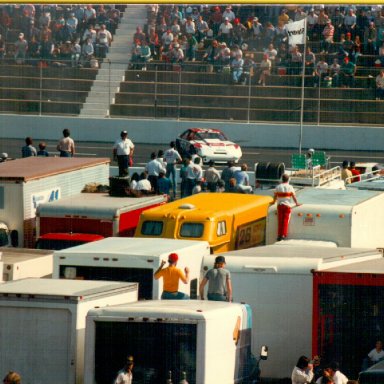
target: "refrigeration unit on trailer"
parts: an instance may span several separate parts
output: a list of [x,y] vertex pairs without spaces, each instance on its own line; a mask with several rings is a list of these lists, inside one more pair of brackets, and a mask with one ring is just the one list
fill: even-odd
[[18,280],[23,278],[32,277],[51,277],[53,270],[53,251],[22,248],[0,247],[0,252],[2,255],[2,260],[4,264],[2,279],[4,281]]
[[84,337],[87,312],[92,308],[137,301],[137,284],[112,282],[41,279],[33,279],[29,278],[0,284],[0,372],[15,370],[22,376],[23,383],[34,384],[52,383],[57,384],[83,384],[84,344]]
[[163,289],[163,279],[154,280],[153,275],[160,265],[162,260],[167,261],[170,253],[177,253],[179,258],[177,266],[183,270],[187,266],[190,270],[190,281],[187,285],[180,282],[178,289],[194,298],[198,295],[198,287],[201,271],[202,258],[210,253],[209,243],[204,241],[197,241],[155,238],[124,238],[112,237],[98,241],[59,251],[55,251],[53,278],[69,278],[91,280],[105,280],[139,282],[139,299],[160,299]]

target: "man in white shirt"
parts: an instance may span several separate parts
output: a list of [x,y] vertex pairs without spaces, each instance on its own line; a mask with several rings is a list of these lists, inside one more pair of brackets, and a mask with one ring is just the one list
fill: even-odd
[[153,190],[156,194],[158,191],[157,182],[160,172],[161,172],[165,173],[166,171],[162,163],[158,160],[155,152],[151,152],[151,160],[146,164],[145,169],[145,170],[148,174],[148,179],[150,182]]
[[295,202],[296,206],[300,206],[297,200],[294,189],[289,183],[289,178],[288,174],[282,174],[282,181],[276,188],[274,196],[273,204],[277,201],[278,224],[278,228],[277,241],[281,241],[287,237],[289,221],[290,220],[292,208],[291,207],[291,198]]
[[128,137],[127,131],[121,131],[121,138],[116,141],[113,147],[113,155],[114,159],[118,158],[117,159],[119,170],[119,176],[124,177],[128,175],[128,168],[130,164],[133,155],[134,149],[134,145]]
[[166,177],[171,179],[171,180],[173,187],[173,193],[175,198],[176,194],[176,164],[181,163],[182,159],[179,153],[175,148],[176,146],[174,141],[170,141],[170,148],[165,151],[164,156],[165,161],[167,165],[166,166]]
[[325,368],[325,370],[333,381],[334,383],[335,384],[346,384],[348,383],[348,379],[339,369],[338,363],[334,362],[331,362],[328,367]]
[[129,356],[125,365],[124,368],[119,371],[116,379],[114,383],[115,384],[132,384],[133,377],[132,372],[134,363],[133,358],[132,356]]

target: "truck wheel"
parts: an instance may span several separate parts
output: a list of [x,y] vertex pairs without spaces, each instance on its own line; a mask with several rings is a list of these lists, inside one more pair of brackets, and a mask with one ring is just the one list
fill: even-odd
[[283,174],[285,171],[285,164],[281,162],[279,163],[270,163],[268,167],[268,178],[271,179],[280,179]]
[[256,179],[268,179],[268,168],[270,163],[268,162],[259,162],[257,165],[257,166],[255,174]]

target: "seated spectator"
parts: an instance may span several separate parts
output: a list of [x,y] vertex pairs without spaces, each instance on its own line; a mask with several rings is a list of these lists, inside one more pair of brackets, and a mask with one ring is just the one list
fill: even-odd
[[40,31],[39,29],[35,27],[35,21],[32,19],[30,19],[27,28],[24,29],[23,32],[26,40],[29,42],[31,41],[34,36],[36,40],[39,40],[40,36]]
[[140,178],[136,185],[135,192],[136,190],[139,194],[146,195],[151,194],[152,192],[152,187],[150,182],[148,179],[148,173],[145,171],[140,174]]
[[241,23],[239,18],[235,18],[233,21],[233,43],[238,45],[240,46],[243,44],[247,31],[246,27]]
[[381,61],[381,66],[384,66],[384,41],[379,48],[378,52],[380,63]]
[[192,18],[193,17],[189,17],[191,16],[187,17],[184,27],[185,34],[188,34],[195,35],[196,31],[195,23]]
[[160,47],[159,42],[159,38],[154,28],[151,28],[149,34],[149,38],[148,38],[150,50],[151,50],[151,55],[155,58],[159,58],[158,53],[159,55],[159,49]]
[[275,38],[275,34],[276,34],[275,28],[272,24],[272,23],[268,21],[268,22],[265,23],[265,26],[263,38],[263,47],[268,47],[271,43],[272,45]]
[[375,80],[376,88],[376,100],[380,100],[384,99],[384,69],[381,69],[379,74],[377,75]]
[[26,145],[22,147],[21,151],[22,153],[22,158],[31,157],[37,156],[37,152],[35,147],[31,144],[33,144],[32,138],[30,137],[26,137],[25,142]]
[[150,48],[146,40],[144,40],[140,48],[140,60],[143,64],[142,70],[146,70],[147,66],[146,68],[147,63],[151,60],[151,56],[152,56]]
[[343,29],[345,33],[350,33],[354,35],[355,34],[356,20],[356,16],[352,7],[350,7],[347,14],[344,18],[344,24]]
[[269,44],[267,48],[264,50],[264,54],[267,54],[268,56],[268,58],[272,64],[272,66],[274,66],[276,58],[276,57],[278,53],[277,48],[276,50],[274,46],[271,42],[271,44]]
[[173,35],[178,37],[181,33],[181,28],[179,22],[179,20],[175,18],[171,27],[171,31]]
[[196,22],[196,37],[198,42],[201,42],[207,35],[209,28],[207,21],[204,20],[202,15],[199,15],[199,16]]
[[161,38],[162,42],[162,51],[164,52],[168,52],[172,43],[174,39],[174,35],[172,33],[170,28],[168,28],[163,34]]
[[169,58],[171,63],[179,63],[179,64],[184,62],[184,53],[182,49],[181,48],[179,43],[174,43],[172,48],[169,53]]
[[218,39],[223,42],[224,42],[228,45],[231,45],[232,43],[233,26],[230,22],[228,17],[225,17],[223,23],[220,24],[218,34]]
[[139,40],[141,44],[146,38],[145,34],[140,26],[137,26],[136,29],[136,31],[133,36],[133,40],[134,42],[138,40]]
[[220,53],[221,49],[217,40],[213,40],[211,44],[212,45],[209,45],[204,54],[202,59],[213,66],[214,69],[217,70],[219,65]]
[[248,172],[247,174],[248,167],[245,163],[241,165],[241,169],[236,171],[235,170],[234,177],[236,180],[237,188],[238,190],[244,193],[252,193],[252,187],[250,186]]
[[286,43],[288,39],[288,37],[287,30],[286,30],[284,22],[280,21],[277,26],[275,30],[274,46],[279,47],[282,43]]
[[363,362],[362,371],[366,370],[367,369],[374,364],[375,364],[384,359],[384,352],[382,343],[380,340],[376,341],[375,348],[372,349],[367,355]]
[[220,49],[219,66],[218,71],[227,71],[229,68],[230,70],[230,64],[231,52],[226,43],[224,42],[222,42],[220,46],[221,50]]
[[293,46],[289,54],[289,74],[294,75],[298,75],[301,73],[302,69],[302,55],[299,50],[298,46]]
[[60,59],[66,61],[64,62],[69,63],[71,59],[72,53],[72,45],[71,41],[67,41],[60,45]]
[[305,71],[307,75],[309,75],[313,76],[315,71],[316,62],[316,58],[314,53],[312,51],[311,47],[308,47],[307,45],[305,56],[304,58],[305,62]]
[[83,35],[82,40],[84,42],[86,42],[88,38],[90,39],[91,43],[95,45],[96,44],[97,34],[97,33],[92,24],[89,24]]
[[74,12],[71,12],[69,15],[69,16],[66,21],[66,24],[72,36],[76,33],[78,25],[78,20],[75,16]]
[[86,25],[95,25],[96,21],[96,11],[91,4],[87,4],[87,5],[84,12],[85,21]]
[[233,61],[231,62],[232,78],[232,79],[235,84],[239,83],[243,72],[244,59],[243,61],[242,55],[238,54],[237,55]]
[[350,32],[349,32],[345,34],[345,39],[342,43],[343,50],[347,53],[347,55],[350,59],[351,62],[354,55],[354,43],[352,39],[352,36]]
[[79,65],[80,61],[81,53],[82,49],[80,44],[80,40],[81,39],[77,38],[71,48],[71,63],[72,67],[76,67]]
[[84,62],[86,62],[90,60],[90,59],[94,54],[94,47],[92,43],[92,39],[91,37],[87,37],[85,42],[82,47],[82,57]]
[[334,38],[335,28],[332,23],[331,19],[328,19],[326,25],[323,30],[322,33],[323,38],[322,43],[322,52],[327,54],[330,50],[331,45],[332,46],[334,42]]
[[377,31],[375,25],[373,21],[371,21],[370,23],[369,21],[369,25],[366,29],[365,27],[364,36],[364,53],[368,55],[375,55],[377,50]]
[[223,19],[228,18],[228,20],[232,23],[235,19],[236,18],[235,14],[232,9],[232,7],[231,5],[227,5],[222,15]]
[[265,87],[266,84],[266,80],[271,73],[272,65],[271,61],[266,53],[265,55],[264,53],[263,58],[260,64],[260,73],[258,83]]
[[329,74],[332,79],[332,86],[335,87],[339,87],[340,83],[340,68],[341,68],[337,58],[336,57],[333,61],[333,62],[329,67]]
[[262,25],[259,21],[258,17],[250,17],[250,18],[247,23],[248,35],[248,40],[249,48],[254,50],[256,51],[262,48],[262,38],[264,33],[264,29]]
[[43,26],[43,27],[40,32],[40,37],[39,41],[43,41],[47,36],[48,38],[48,40],[52,40],[52,32],[49,26]]
[[6,48],[5,41],[0,33],[0,60],[4,59],[4,58],[6,54]]
[[355,81],[354,77],[355,75],[356,69],[356,65],[352,62],[350,61],[348,57],[345,57],[341,66],[340,71],[340,78],[341,86],[345,88],[346,87],[354,87]]
[[326,76],[328,76],[329,70],[329,68],[324,56],[321,56],[320,60],[319,61],[316,65],[314,73],[314,86],[320,86],[324,84],[323,81]]

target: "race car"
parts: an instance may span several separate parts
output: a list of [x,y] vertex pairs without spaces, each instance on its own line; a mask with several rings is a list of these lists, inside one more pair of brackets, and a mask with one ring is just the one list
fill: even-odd
[[228,139],[223,132],[217,129],[195,128],[190,128],[178,136],[176,140],[176,147],[182,157],[189,155],[197,155],[202,158],[203,163],[207,163],[212,160],[216,163],[224,163],[231,160],[237,163],[241,159],[242,153],[240,146],[228,140]]

